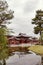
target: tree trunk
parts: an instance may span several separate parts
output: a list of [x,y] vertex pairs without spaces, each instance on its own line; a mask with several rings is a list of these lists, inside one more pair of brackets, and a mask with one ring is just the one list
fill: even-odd
[[43,45],[42,34],[41,30],[40,33],[40,45]]
[[6,61],[7,60],[3,59],[3,65],[6,65]]
[[41,65],[43,65],[43,56],[41,56]]

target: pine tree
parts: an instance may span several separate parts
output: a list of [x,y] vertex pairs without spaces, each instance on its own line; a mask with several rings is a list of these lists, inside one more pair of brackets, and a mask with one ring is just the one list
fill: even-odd
[[7,22],[10,23],[7,21],[13,18],[13,11],[9,10],[8,9],[8,5],[6,1],[2,0],[0,0],[0,60],[3,60],[3,65],[6,65],[6,63],[5,59],[9,57],[9,50],[7,46],[7,39],[6,34],[7,28],[5,24],[7,24]]
[[40,40],[42,45],[42,37],[41,37],[43,30],[43,11],[42,10],[38,10],[37,9],[35,18],[32,19],[32,24],[33,24],[37,25],[34,27],[34,32],[35,34],[39,34],[40,32]]

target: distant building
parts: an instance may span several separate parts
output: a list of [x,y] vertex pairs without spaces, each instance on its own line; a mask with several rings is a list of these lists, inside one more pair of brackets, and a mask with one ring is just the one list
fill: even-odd
[[17,36],[13,36],[9,35],[7,36],[8,40],[8,44],[28,44],[26,43],[31,44],[38,44],[38,39],[34,37],[29,36],[23,33],[21,33]]

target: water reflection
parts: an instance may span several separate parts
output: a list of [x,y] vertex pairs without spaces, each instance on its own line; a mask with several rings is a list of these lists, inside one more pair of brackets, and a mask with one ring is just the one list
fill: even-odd
[[[27,52],[13,52],[13,54],[17,54],[19,58],[23,57],[28,54],[32,54],[33,52],[29,51]],[[34,53],[34,54],[35,54],[36,53]]]
[[7,62],[7,65],[38,65],[36,64],[40,65],[40,63],[41,57],[36,55],[36,54],[30,51],[28,52],[12,52],[15,54],[9,58],[6,62]]

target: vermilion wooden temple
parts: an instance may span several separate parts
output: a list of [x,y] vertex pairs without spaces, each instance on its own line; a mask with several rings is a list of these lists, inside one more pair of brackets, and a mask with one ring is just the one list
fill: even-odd
[[38,39],[36,37],[32,37],[22,33],[21,32],[18,36],[14,36],[10,35],[6,36],[8,37],[8,44],[28,44],[26,43],[31,44],[37,44],[38,43]]

